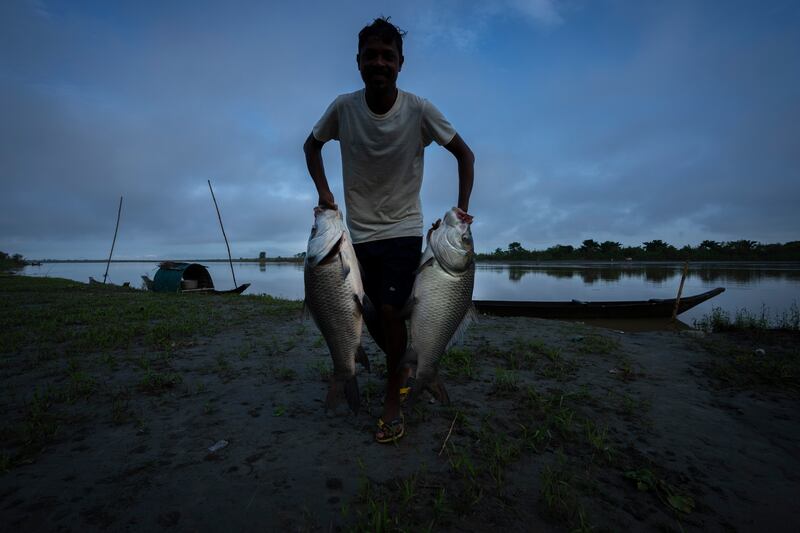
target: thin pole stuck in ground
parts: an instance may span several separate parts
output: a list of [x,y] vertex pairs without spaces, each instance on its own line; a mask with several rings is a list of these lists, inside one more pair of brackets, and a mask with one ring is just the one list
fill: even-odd
[[106,282],[114,247],[117,236],[120,218],[123,199],[121,195],[120,199],[117,218],[116,223],[114,236],[112,241],[112,245],[103,279],[103,284],[107,283]]
[[689,263],[685,262],[679,287],[672,315],[672,321],[675,321],[678,311],[683,288],[687,276]]
[[232,274],[234,285],[234,287],[238,287],[237,286],[234,270],[232,263],[232,259],[230,249],[227,238],[222,221],[220,213],[216,199],[209,178],[208,182],[209,188],[211,192],[213,201],[215,206],[221,228],[225,242],[229,258],[229,262]]

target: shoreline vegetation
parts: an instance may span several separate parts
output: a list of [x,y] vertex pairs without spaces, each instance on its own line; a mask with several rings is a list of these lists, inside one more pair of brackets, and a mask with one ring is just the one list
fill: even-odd
[[710,317],[707,331],[619,332],[572,322],[483,316],[444,358],[441,370],[453,402],[449,407],[425,401],[406,411],[407,435],[395,445],[377,445],[372,439],[385,384],[383,357],[368,335],[364,345],[373,365],[372,375],[359,368],[362,408],[360,415],[322,410],[331,366],[326,344],[312,323],[301,321],[301,303],[262,296],[191,296],[85,284],[62,279],[0,275],[0,374],[5,390],[0,399],[0,500],[6,525],[15,530],[122,529],[350,531],[473,530],[599,531],[634,530],[682,531],[735,530],[793,531],[800,523],[794,510],[800,458],[794,451],[800,438],[800,332],[768,330],[756,321],[730,330],[730,317]]

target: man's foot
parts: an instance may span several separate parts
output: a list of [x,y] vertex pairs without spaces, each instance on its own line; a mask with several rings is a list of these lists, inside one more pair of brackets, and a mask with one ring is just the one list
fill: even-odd
[[388,422],[384,422],[383,418],[379,418],[378,423],[378,430],[375,434],[376,441],[380,443],[386,443],[395,442],[404,436],[404,418],[401,412],[398,417]]

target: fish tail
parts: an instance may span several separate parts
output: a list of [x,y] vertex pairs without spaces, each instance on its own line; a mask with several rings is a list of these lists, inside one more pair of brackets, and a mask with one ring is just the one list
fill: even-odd
[[330,380],[329,387],[325,402],[325,409],[326,411],[335,409],[341,400],[341,386],[342,382],[334,377],[331,377]]
[[429,377],[421,377],[417,376],[408,398],[407,403],[410,407],[414,406],[422,392],[426,389],[441,405],[449,405],[450,401],[449,396],[443,382],[438,375],[432,379]]
[[435,376],[437,377],[427,385],[427,389],[437,400],[437,401],[443,405],[449,405],[450,401],[449,396],[443,382],[439,376]]
[[370,364],[369,359],[367,354],[361,345],[359,345],[356,353],[355,360],[361,364],[367,371],[367,372],[371,372]]
[[325,402],[325,407],[326,411],[335,409],[340,403],[344,395],[348,405],[353,412],[357,414],[360,407],[360,396],[357,378],[355,376],[345,379],[332,377],[330,383],[329,388]]

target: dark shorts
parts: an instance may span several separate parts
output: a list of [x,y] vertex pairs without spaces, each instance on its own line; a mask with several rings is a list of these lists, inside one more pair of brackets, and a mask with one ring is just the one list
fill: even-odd
[[375,308],[379,309],[382,304],[388,304],[398,308],[402,307],[410,295],[413,285],[415,272],[419,265],[422,245],[422,236],[417,237],[400,237],[355,244],[354,248],[358,259],[360,263],[365,292]]

